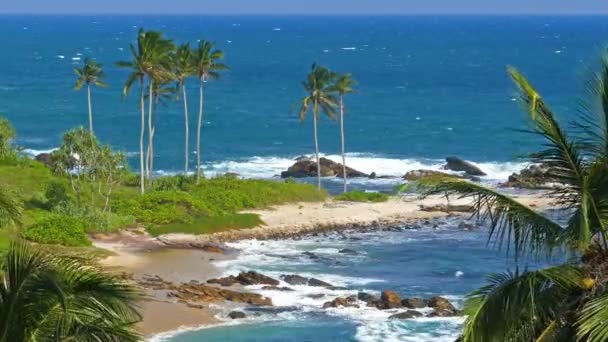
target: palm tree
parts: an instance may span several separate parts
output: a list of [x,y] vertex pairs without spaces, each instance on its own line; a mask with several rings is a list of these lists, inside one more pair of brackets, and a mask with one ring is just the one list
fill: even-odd
[[94,60],[86,58],[84,61],[84,65],[81,69],[77,68],[74,68],[74,72],[75,72],[77,76],[77,80],[74,89],[77,91],[81,89],[85,84],[87,87],[88,110],[89,126],[89,131],[93,134],[93,122],[91,98],[91,84],[95,85],[99,87],[107,87],[107,84],[102,81],[105,76],[101,64],[99,64]]
[[51,341],[138,341],[142,339],[133,326],[142,319],[137,310],[137,303],[142,297],[137,289],[112,275],[102,272],[95,266],[77,258],[55,256],[22,242],[12,244],[1,262],[0,305],[0,342]]
[[345,74],[337,77],[333,86],[332,89],[338,93],[339,97],[340,118],[339,119],[340,123],[341,143],[342,167],[343,168],[342,172],[344,184],[343,192],[347,193],[347,182],[345,154],[345,144],[344,121],[344,112],[345,114],[344,98],[346,94],[354,92],[353,86],[356,85],[356,81],[353,79],[351,74]]
[[165,105],[170,101],[174,100],[177,89],[171,85],[172,81],[159,81],[154,83],[152,91],[152,95],[151,108],[152,115],[150,120],[151,124],[151,129],[149,135],[149,142],[147,150],[146,162],[148,173],[148,178],[151,183],[152,180],[151,175],[153,171],[154,157],[154,141],[156,124],[158,119],[158,109],[162,103]]
[[333,93],[332,83],[336,77],[335,73],[324,67],[320,66],[315,63],[312,66],[311,72],[307,75],[307,79],[302,83],[307,95],[299,101],[299,116],[301,123],[305,118],[310,108],[312,109],[315,153],[317,168],[317,172],[318,189],[321,189],[321,168],[319,156],[318,134],[317,129],[320,111],[322,111],[328,116],[333,119],[335,115],[337,103],[338,102]]
[[194,58],[194,53],[188,43],[179,46],[176,51],[174,58],[175,74],[178,85],[178,88],[181,88],[182,92],[184,112],[185,134],[185,144],[184,155],[185,159],[184,174],[187,175],[189,167],[189,122],[187,98],[186,87],[186,80],[197,72],[193,62]]
[[567,250],[573,259],[564,264],[532,271],[508,272],[491,276],[487,285],[470,294],[464,309],[468,317],[460,340],[465,342],[490,341],[608,341],[608,235],[608,60],[604,60],[602,71],[590,82],[593,98],[589,105],[584,106],[574,131],[566,131],[559,123],[550,109],[536,90],[523,75],[513,68],[509,68],[509,74],[521,92],[521,98],[528,110],[533,132],[545,139],[545,149],[532,155],[530,161],[547,165],[551,179],[559,185],[547,194],[570,217],[563,226],[543,214],[493,189],[458,179],[436,178],[422,179],[419,184],[425,195],[447,192],[474,199],[476,213],[489,223],[490,241],[507,247],[515,257]]
[[[144,147],[145,125],[146,120],[145,111],[145,77],[149,75],[149,90],[150,102],[153,98],[152,93],[154,78],[164,78],[167,74],[170,51],[171,42],[162,38],[162,33],[140,29],[137,38],[137,45],[130,44],[130,49],[133,60],[117,62],[117,66],[131,69],[132,71],[126,80],[123,92],[125,96],[127,96],[133,84],[138,80],[140,87],[140,108],[141,112],[140,137],[140,187],[142,195],[145,191],[145,184],[146,166],[144,162]],[[151,108],[149,108],[149,114],[148,127],[150,133],[151,131]]]
[[197,185],[200,181],[201,171],[201,133],[203,121],[203,94],[204,96],[203,86],[207,81],[217,79],[220,77],[220,72],[229,69],[228,66],[220,62],[224,57],[223,51],[214,48],[214,43],[204,40],[200,40],[198,47],[194,52],[194,64],[199,82],[199,111],[197,123],[197,135],[196,139],[197,149],[196,179]]

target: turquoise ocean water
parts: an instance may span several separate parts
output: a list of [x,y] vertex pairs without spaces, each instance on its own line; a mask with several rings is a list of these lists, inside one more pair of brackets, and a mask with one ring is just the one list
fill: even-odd
[[[595,66],[608,35],[607,17],[502,17],[498,16],[342,17],[58,16],[0,16],[0,34],[3,43],[0,58],[0,110],[14,122],[19,134],[18,143],[32,154],[57,147],[63,130],[86,123],[86,94],[73,92],[74,68],[86,57],[93,57],[106,66],[109,88],[92,90],[96,132],[103,141],[128,152],[135,167],[138,138],[138,113],[135,98],[121,99],[121,88],[127,73],[112,66],[115,61],[129,58],[128,47],[139,27],[162,30],[178,42],[210,39],[224,51],[231,70],[221,80],[208,84],[203,142],[203,158],[207,173],[236,172],[245,177],[271,178],[292,163],[294,157],[312,152],[312,123],[299,123],[291,107],[302,94],[300,82],[315,60],[338,71],[352,73],[359,82],[359,91],[347,99],[348,113],[346,125],[349,165],[366,172],[398,176],[411,169],[440,167],[442,158],[454,154],[476,162],[488,173],[487,181],[500,181],[522,166],[517,157],[534,150],[537,138],[515,131],[526,127],[523,115],[514,98],[516,94],[505,73],[506,64],[517,66],[533,81],[561,119],[569,119],[575,114],[589,67]],[[456,228],[457,222],[446,221],[434,230],[430,224],[411,231],[369,233],[355,240],[336,236],[279,242],[245,241],[234,246],[244,250],[240,257],[223,265],[228,273],[254,269],[274,275],[289,272],[310,274],[350,289],[344,293],[324,293],[329,297],[362,290],[396,289],[406,295],[446,295],[460,303],[464,294],[480,284],[487,273],[511,267],[498,252],[485,249],[485,231],[464,232]],[[317,290],[304,287],[289,297],[270,293],[278,307],[275,311],[253,312],[248,324],[188,332],[169,339],[176,342],[212,341],[451,341],[457,335],[460,319],[423,319],[407,322],[388,321],[386,313],[367,309],[323,311],[318,308],[325,299],[314,300],[306,296]],[[182,169],[183,148],[181,103],[170,103],[159,112],[155,164],[160,174],[177,172]],[[337,124],[323,119],[319,136],[322,153],[338,159],[339,135]],[[357,187],[390,188],[395,182],[360,179],[351,181]],[[195,82],[189,85],[191,113],[196,113]],[[336,252],[345,246],[360,251],[355,257]],[[303,255],[309,250],[322,258],[313,260]],[[339,187],[338,180],[325,180],[327,187]]]

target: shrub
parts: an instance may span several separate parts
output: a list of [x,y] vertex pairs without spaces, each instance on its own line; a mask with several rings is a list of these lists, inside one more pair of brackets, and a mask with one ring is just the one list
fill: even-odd
[[389,196],[383,193],[377,192],[365,192],[358,190],[352,190],[354,191],[344,193],[335,197],[335,199],[341,201],[364,202],[385,202],[388,200]]
[[72,247],[83,246],[89,246],[91,243],[86,234],[86,230],[87,222],[79,218],[60,214],[50,214],[45,217],[36,223],[25,228],[21,233],[25,239],[44,244],[59,244]]
[[144,195],[137,198],[125,199],[119,199],[115,201],[114,208],[115,212],[124,215],[128,215],[134,217],[138,222],[156,224],[167,224],[177,222],[190,222],[193,217],[208,215],[209,209],[202,201],[198,200],[188,193],[181,191],[154,191],[148,192]]
[[65,206],[71,204],[71,199],[68,193],[67,185],[63,182],[57,180],[53,180],[48,183],[45,191],[46,205],[47,209],[52,209],[59,206]]
[[156,178],[153,183],[154,190],[163,191],[167,191],[171,190],[176,191],[183,191],[187,190],[188,186],[195,184],[195,176],[178,175],[173,176],[169,176]]
[[83,207],[78,207],[71,202],[62,202],[62,204],[53,208],[53,213],[60,214],[60,215],[72,217],[87,223],[85,230],[88,233],[105,233],[115,231],[121,228],[124,228],[135,223],[135,217],[128,215],[122,215],[114,213],[101,211],[93,208]]

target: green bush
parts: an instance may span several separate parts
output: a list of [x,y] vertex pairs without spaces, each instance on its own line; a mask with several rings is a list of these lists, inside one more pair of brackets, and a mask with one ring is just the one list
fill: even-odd
[[138,222],[157,225],[166,224],[177,222],[190,222],[193,217],[204,216],[210,211],[203,201],[198,200],[188,193],[181,191],[152,191],[136,198],[126,199],[117,199],[113,206],[116,213],[134,217]]
[[67,187],[65,183],[58,180],[53,180],[48,183],[45,191],[46,205],[47,209],[52,209],[59,206],[64,206],[68,205],[72,202],[70,196],[69,196]]
[[389,196],[383,193],[377,192],[365,192],[358,190],[352,190],[354,191],[344,193],[335,197],[335,200],[343,201],[362,202],[386,202],[389,198]]
[[59,244],[72,247],[83,246],[90,246],[91,242],[87,237],[86,232],[87,222],[79,218],[60,214],[49,214],[38,222],[25,228],[21,233],[25,239],[44,244]]
[[169,190],[178,191],[186,191],[190,185],[194,185],[196,180],[195,176],[177,175],[171,176],[161,177],[154,179],[153,186],[154,190],[163,191],[171,191]]

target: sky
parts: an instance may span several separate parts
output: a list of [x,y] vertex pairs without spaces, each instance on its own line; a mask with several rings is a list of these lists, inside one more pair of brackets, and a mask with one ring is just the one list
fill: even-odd
[[0,13],[65,14],[304,14],[474,14],[608,14],[608,0],[212,0],[62,0],[0,0]]

